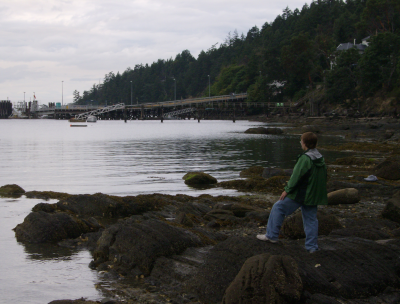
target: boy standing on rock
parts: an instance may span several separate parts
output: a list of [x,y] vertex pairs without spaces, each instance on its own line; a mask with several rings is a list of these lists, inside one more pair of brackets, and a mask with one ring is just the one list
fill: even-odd
[[256,235],[259,240],[275,243],[278,242],[279,232],[285,217],[288,216],[300,208],[302,212],[304,230],[306,235],[305,246],[306,250],[311,253],[318,250],[318,232],[317,205],[328,205],[326,184],[327,182],[327,171],[324,159],[316,148],[317,144],[317,136],[311,132],[307,132],[302,134],[300,143],[302,148],[305,152],[299,156],[289,181],[279,200],[272,207],[267,226],[267,230],[265,235]]

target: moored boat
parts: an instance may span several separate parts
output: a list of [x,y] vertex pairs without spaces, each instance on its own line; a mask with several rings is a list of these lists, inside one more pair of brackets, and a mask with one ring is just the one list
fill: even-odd
[[88,116],[87,120],[85,121],[88,122],[96,122],[97,121],[97,117],[92,115],[93,116]]

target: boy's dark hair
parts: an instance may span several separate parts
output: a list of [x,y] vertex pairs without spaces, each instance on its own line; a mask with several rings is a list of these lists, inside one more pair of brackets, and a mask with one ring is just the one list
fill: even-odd
[[313,149],[316,148],[318,139],[317,138],[316,134],[315,134],[311,132],[307,132],[302,134],[301,139],[306,147],[309,149]]

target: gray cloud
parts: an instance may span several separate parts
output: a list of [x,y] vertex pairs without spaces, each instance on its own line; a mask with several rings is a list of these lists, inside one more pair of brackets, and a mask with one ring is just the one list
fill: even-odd
[[292,9],[303,7],[304,1],[295,0],[285,3],[269,0],[249,0],[245,1],[231,0],[205,0],[201,2],[182,0],[135,0],[131,1],[117,0],[5,0],[0,6],[0,85],[0,100],[8,97],[13,101],[21,100],[21,91],[36,92],[40,103],[58,102],[61,97],[61,81],[64,81],[64,101],[72,102],[72,91],[76,89],[81,92],[88,89],[108,72],[124,71],[127,67],[154,62],[160,59],[174,58],[177,53],[187,49],[196,57],[202,50],[206,50],[216,42],[223,43],[229,32],[237,31],[246,35],[247,31],[256,24],[259,28],[266,22],[271,22],[287,5]]

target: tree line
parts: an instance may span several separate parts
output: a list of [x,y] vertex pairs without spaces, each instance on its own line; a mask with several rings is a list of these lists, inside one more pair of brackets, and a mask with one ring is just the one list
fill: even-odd
[[[266,22],[260,30],[256,25],[245,34],[239,35],[236,30],[228,34],[223,43],[217,43],[194,58],[188,50],[184,50],[173,59],[161,59],[151,64],[138,64],[121,72],[106,74],[102,84],[93,84],[91,89],[81,94],[74,90],[74,101],[79,104],[91,103],[106,104],[124,103],[129,104],[156,102],[196,97],[247,92],[249,101],[274,101],[297,100],[319,84],[325,85],[326,91],[325,97],[332,102],[341,102],[345,99],[372,96],[378,92],[400,97],[400,0],[318,0],[292,11],[288,7],[270,23]],[[356,48],[340,52],[336,51],[338,44],[347,42],[358,43],[367,36],[369,44],[362,55]]]

